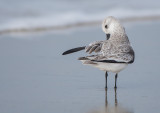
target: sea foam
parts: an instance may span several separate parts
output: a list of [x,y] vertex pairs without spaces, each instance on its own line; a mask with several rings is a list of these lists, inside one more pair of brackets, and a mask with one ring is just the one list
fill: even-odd
[[33,17],[32,16],[30,17],[18,18],[10,19],[2,23],[1,24],[0,29],[0,33],[6,32],[33,31],[40,31],[52,29],[60,29],[72,27],[81,25],[81,26],[85,25],[101,23],[101,22],[105,17],[110,16],[114,16],[122,20],[127,18],[132,19],[133,17],[133,19],[138,17],[139,18],[143,17],[145,19],[146,15],[148,17],[157,16],[160,20],[159,15],[160,17],[160,9],[152,10],[135,10],[131,9],[115,8],[117,9],[113,9],[107,10],[103,12],[92,13],[88,13],[80,11],[71,11],[60,13],[54,14],[50,14]]

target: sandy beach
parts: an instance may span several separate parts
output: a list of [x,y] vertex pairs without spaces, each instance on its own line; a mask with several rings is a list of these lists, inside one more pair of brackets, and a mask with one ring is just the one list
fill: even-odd
[[[144,22],[141,21],[137,22],[124,24],[129,38],[135,51],[136,58],[134,64],[130,65],[123,71],[119,73],[118,82],[118,87],[115,97],[114,84],[114,74],[109,73],[108,84],[108,88],[107,93],[104,88],[105,84],[105,79],[104,72],[91,67],[82,65],[77,59],[79,56],[83,56],[87,55],[83,52],[84,51],[66,56],[60,55],[66,50],[74,47],[86,45],[91,42],[97,40],[105,40],[105,35],[102,31],[100,26],[83,27],[66,31],[59,31],[59,33],[51,32],[23,34],[6,34],[0,36],[0,108],[0,112],[3,113],[72,113],[107,113],[116,109],[120,111],[125,111],[125,113],[159,113],[160,109],[160,102],[159,95],[160,97],[159,82],[160,78],[159,73],[159,66],[160,62],[159,58],[160,52],[160,39],[159,37],[160,21],[148,21]],[[117,113],[119,112],[115,111],[113,112]]]

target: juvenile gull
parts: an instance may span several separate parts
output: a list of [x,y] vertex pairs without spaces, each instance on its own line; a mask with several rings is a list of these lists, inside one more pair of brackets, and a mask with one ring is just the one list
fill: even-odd
[[117,84],[116,86],[117,81],[118,73],[122,70],[129,64],[133,63],[134,61],[134,52],[131,46],[127,35],[126,34],[124,27],[121,24],[117,19],[111,16],[109,16],[103,21],[102,25],[102,29],[106,35],[106,40],[102,41],[96,41],[92,43],[91,43],[87,46],[80,47],[74,48],[64,52],[62,55],[64,55],[79,51],[85,49],[85,52],[90,54],[93,52],[96,54],[84,57],[81,57],[77,60],[81,60],[83,64],[92,66],[100,69],[106,72],[105,75],[106,79],[106,84],[105,88],[107,88],[107,78],[108,74],[107,72],[111,72],[115,73],[115,88],[117,88]]

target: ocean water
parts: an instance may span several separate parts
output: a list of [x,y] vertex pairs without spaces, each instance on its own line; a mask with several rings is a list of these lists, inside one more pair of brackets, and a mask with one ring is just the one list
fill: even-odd
[[13,0],[15,1],[7,0],[0,0],[0,32],[7,31],[14,31],[18,30],[23,31],[21,30],[43,29],[41,30],[46,29],[51,27],[66,26],[72,24],[83,23],[95,21],[100,21],[100,22],[107,16],[114,16],[120,18],[131,18],[135,17],[152,16],[160,16],[160,1],[158,0],[147,1],[143,0],[139,1],[140,0],[121,0],[117,1],[113,0],[114,1],[108,0],[100,0],[96,1],[88,0],[80,0],[82,1],[76,0]]

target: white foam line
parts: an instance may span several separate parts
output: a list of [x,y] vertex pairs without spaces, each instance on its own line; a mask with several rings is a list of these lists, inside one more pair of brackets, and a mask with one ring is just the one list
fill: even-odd
[[[22,32],[20,33],[29,32],[40,32],[44,31],[57,30],[63,30],[75,27],[79,27],[88,26],[99,25],[101,24],[101,20],[100,19],[89,21],[87,19],[81,22],[78,22],[70,23],[62,25],[54,25],[50,26],[52,25],[39,26],[25,27],[26,26],[22,27],[24,26],[20,27],[9,27],[6,29],[4,29],[0,30],[0,34],[16,33]],[[160,15],[152,15],[150,16],[141,16],[125,17],[121,18],[120,20],[125,23],[126,22],[144,21],[147,21],[160,20]]]

